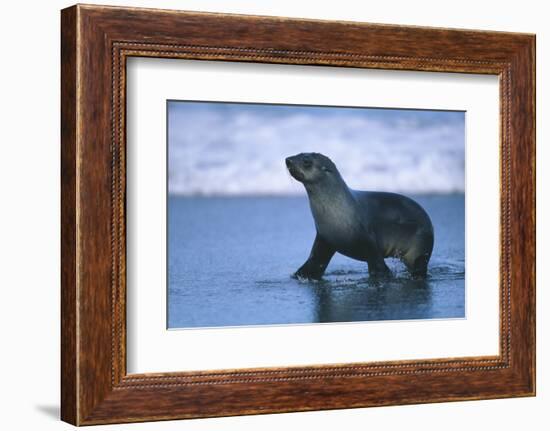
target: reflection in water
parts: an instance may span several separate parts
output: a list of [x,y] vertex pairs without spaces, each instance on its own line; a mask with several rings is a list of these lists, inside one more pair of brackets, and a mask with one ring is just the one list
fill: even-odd
[[[461,280],[465,275],[459,268],[445,267],[431,268],[429,276],[425,279],[419,279],[413,278],[404,270],[396,272],[394,277],[381,279],[371,278],[358,271],[349,271],[337,270],[327,273],[324,279],[318,282],[301,281],[301,283],[309,292],[315,303],[315,321],[322,322],[348,322],[361,321],[417,319],[440,316],[451,317],[462,317],[452,302],[444,303],[445,296],[450,296],[448,291],[436,291],[441,284],[452,279]],[[434,294],[437,299],[434,303]]]
[[308,286],[316,300],[316,322],[348,322],[369,320],[383,320],[412,319],[430,315],[432,306],[431,297],[431,289],[428,280],[420,280],[401,278],[396,278],[392,280],[372,280],[368,278],[365,278],[350,282],[339,282],[334,284],[330,281]]

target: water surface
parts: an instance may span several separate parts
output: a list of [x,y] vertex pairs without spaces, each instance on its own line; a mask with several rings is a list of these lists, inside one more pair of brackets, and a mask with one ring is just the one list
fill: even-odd
[[369,278],[366,264],[335,254],[322,281],[314,282],[293,280],[290,276],[307,258],[315,235],[314,225],[306,196],[290,197],[182,197],[170,196],[168,200],[168,328],[177,328],[288,324],[442,318],[460,318],[465,316],[464,251],[464,194],[411,196],[425,208],[432,220],[435,231],[435,243],[427,280],[412,279],[398,260],[386,260],[395,277],[389,280],[373,280]]

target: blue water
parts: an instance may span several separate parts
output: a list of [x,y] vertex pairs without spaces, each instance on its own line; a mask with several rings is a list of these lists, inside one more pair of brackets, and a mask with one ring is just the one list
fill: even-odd
[[365,263],[336,254],[329,265],[323,280],[319,282],[298,281],[289,277],[307,258],[316,233],[306,197],[168,197],[168,328],[176,328],[279,324],[444,318],[460,318],[465,316],[464,251],[464,194],[411,196],[425,208],[432,220],[435,232],[435,243],[427,280],[412,279],[399,261],[391,259],[386,260],[395,277],[389,280],[370,280]]

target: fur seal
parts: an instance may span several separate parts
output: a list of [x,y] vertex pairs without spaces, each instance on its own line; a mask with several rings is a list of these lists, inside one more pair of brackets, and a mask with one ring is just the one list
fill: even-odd
[[399,258],[414,277],[425,277],[434,242],[434,235],[432,223],[426,211],[415,201],[405,196],[395,193],[353,190],[348,187],[333,162],[327,157],[318,153],[302,153],[286,158],[286,166],[292,177],[303,184],[307,193],[316,228],[316,236],[308,259],[295,273],[293,277],[318,280],[322,277],[331,258],[337,252],[354,259],[367,262],[369,275],[389,275],[390,271],[383,258],[390,257]]

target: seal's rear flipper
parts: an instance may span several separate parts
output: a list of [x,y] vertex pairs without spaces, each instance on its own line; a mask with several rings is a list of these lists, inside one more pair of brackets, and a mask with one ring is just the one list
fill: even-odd
[[368,265],[369,276],[374,277],[390,277],[393,275],[382,257],[380,257],[375,259],[371,259],[367,261]]

